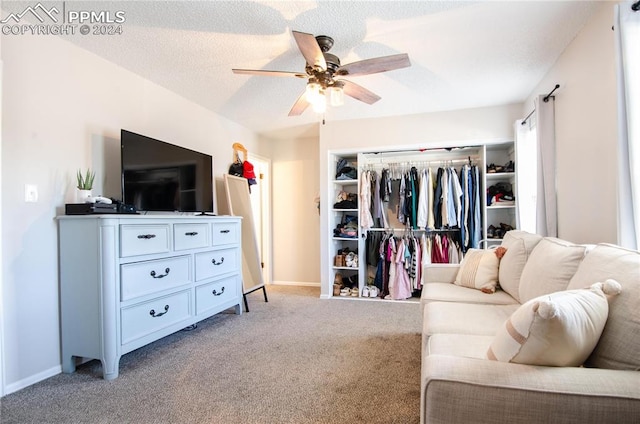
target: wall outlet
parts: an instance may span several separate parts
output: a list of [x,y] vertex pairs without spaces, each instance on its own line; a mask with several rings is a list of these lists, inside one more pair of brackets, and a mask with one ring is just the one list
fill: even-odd
[[38,190],[37,185],[29,184],[25,184],[25,202],[37,202],[38,198]]

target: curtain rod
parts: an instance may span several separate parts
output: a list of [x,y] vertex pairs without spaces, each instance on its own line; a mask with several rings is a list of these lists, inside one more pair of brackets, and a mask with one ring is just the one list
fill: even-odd
[[[548,102],[551,97],[553,97],[552,95],[560,86],[561,85],[557,84],[555,86],[543,99],[544,102]],[[520,125],[525,125],[527,120],[530,118],[535,111],[535,107],[523,120]],[[640,4],[640,0],[638,2],[638,4]]]

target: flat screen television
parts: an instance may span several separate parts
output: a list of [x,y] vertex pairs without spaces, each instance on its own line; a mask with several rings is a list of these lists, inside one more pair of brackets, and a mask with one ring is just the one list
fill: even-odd
[[203,212],[213,212],[213,191],[212,156],[122,129],[121,134],[121,163],[122,199],[123,203],[134,206],[139,211]]

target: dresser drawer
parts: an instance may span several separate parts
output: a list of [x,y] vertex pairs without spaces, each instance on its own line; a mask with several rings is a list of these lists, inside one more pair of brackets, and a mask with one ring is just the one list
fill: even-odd
[[122,345],[172,325],[191,317],[190,292],[187,290],[130,307],[121,309],[121,331]]
[[125,301],[133,298],[186,284],[191,281],[190,274],[190,256],[179,256],[150,261],[139,262],[121,265],[121,300]]
[[200,315],[224,303],[237,297],[238,289],[237,291],[239,276],[232,276],[212,283],[205,284],[196,288],[196,314]]
[[120,230],[121,257],[125,257],[166,252],[170,251],[170,225],[158,224],[160,225],[121,225]]
[[174,250],[183,250],[207,247],[210,245],[210,239],[209,224],[205,223],[197,223],[195,224],[175,224],[173,233],[174,235]]
[[224,222],[220,223],[213,223],[212,240],[212,245],[217,246],[228,244],[234,244],[239,243],[240,237],[240,226],[235,222]]
[[195,254],[195,277],[196,281],[200,281],[209,278],[238,270],[238,248],[233,248],[229,249],[222,249]]

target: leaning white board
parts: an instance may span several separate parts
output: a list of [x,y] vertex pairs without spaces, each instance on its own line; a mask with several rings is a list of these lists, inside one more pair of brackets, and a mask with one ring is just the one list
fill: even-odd
[[243,282],[243,293],[248,293],[264,286],[256,234],[253,214],[251,204],[248,182],[245,178],[224,174],[224,181],[227,201],[230,215],[242,217],[242,260]]

